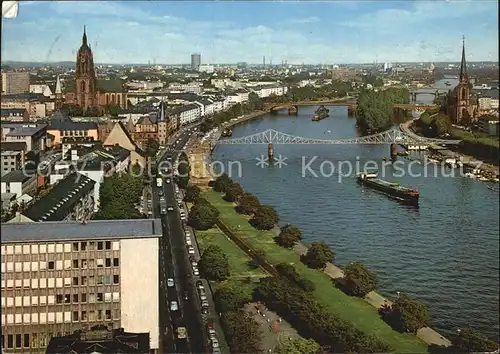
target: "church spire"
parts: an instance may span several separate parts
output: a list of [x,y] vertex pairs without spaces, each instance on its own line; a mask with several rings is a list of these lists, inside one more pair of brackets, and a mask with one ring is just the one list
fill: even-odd
[[461,82],[463,81],[467,81],[468,79],[467,73],[467,69],[465,55],[465,36],[463,36],[462,54],[461,61],[460,70],[460,74],[459,78]]
[[82,46],[87,46],[87,40],[86,31],[86,27],[84,24],[84,28],[82,40]]
[[59,76],[58,74],[57,78],[55,90],[55,94],[58,95],[58,94],[62,94],[61,85]]

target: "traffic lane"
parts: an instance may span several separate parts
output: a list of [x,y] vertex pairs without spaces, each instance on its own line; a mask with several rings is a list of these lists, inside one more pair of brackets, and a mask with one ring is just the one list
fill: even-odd
[[[172,234],[171,241],[173,247],[176,251],[177,264],[185,276],[180,283],[183,292],[187,290],[189,298],[184,304],[184,311],[186,322],[188,329],[188,335],[191,340],[191,346],[195,353],[204,352],[205,340],[202,331],[200,331],[202,324],[200,316],[200,310],[197,296],[191,272],[191,267],[185,242],[185,236],[179,215],[176,207],[174,212],[170,212],[171,216],[169,215],[168,220],[171,226],[171,230],[175,230],[175,234]],[[167,204],[171,205],[175,205],[175,198],[173,185],[170,190],[173,192],[167,194]]]

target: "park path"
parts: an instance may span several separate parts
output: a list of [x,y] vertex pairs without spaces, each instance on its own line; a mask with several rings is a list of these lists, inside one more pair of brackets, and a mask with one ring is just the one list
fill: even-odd
[[[436,331],[429,327],[425,327],[418,330],[416,336],[428,344],[434,344],[442,346],[451,346],[451,341],[444,337]],[[392,305],[392,302],[376,292],[372,291],[365,296],[364,300],[377,309],[381,308],[384,305]],[[341,268],[338,267],[331,263],[328,262],[323,272],[333,279],[344,278],[344,273]],[[301,243],[297,243],[293,250],[300,255],[307,253],[308,247]],[[279,229],[277,228],[272,230],[275,235],[279,235]]]

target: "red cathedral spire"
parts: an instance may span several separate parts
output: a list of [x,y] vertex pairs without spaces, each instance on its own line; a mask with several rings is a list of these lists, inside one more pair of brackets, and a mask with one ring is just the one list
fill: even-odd
[[459,75],[460,82],[463,82],[468,81],[467,68],[465,54],[465,36],[463,36],[462,55],[461,59],[460,72],[460,77]]
[[82,42],[82,46],[87,46],[87,41],[86,30],[86,26],[84,25],[83,33]]

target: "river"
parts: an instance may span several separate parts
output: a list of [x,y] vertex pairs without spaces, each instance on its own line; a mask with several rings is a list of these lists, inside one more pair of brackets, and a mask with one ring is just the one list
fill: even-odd
[[[403,185],[417,187],[421,194],[419,209],[401,205],[374,191],[360,186],[355,182],[355,174],[339,179],[339,167],[347,175],[347,163],[363,165],[369,159],[380,166],[383,157],[389,155],[389,145],[283,145],[275,144],[275,157],[281,155],[287,159],[282,166],[258,167],[256,158],[268,154],[266,145],[217,145],[212,159],[223,162],[228,171],[229,162],[233,162],[232,177],[240,182],[244,189],[256,195],[262,203],[273,205],[280,214],[281,222],[297,224],[302,230],[305,243],[324,240],[335,251],[335,263],[342,266],[354,261],[360,261],[379,274],[379,293],[394,299],[398,291],[406,292],[428,305],[431,317],[431,327],[448,336],[461,327],[470,326],[494,338],[499,336],[499,214],[498,193],[487,188],[487,183],[461,177],[446,177],[450,171],[433,166],[414,165],[411,169],[414,175],[397,176],[398,170],[390,166],[378,171],[386,174],[385,179],[396,180]],[[234,127],[233,138],[245,136],[269,129],[273,129],[296,136],[329,139],[349,138],[359,136],[354,119],[347,116],[347,107],[330,107],[330,117],[319,122],[312,122],[311,118],[316,107],[299,107],[298,116],[268,115]],[[401,167],[410,171],[410,161],[423,159],[416,153],[407,158],[400,158]],[[416,101],[425,102],[432,101],[432,96],[419,95]],[[241,175],[237,174],[236,161],[241,162]]]

